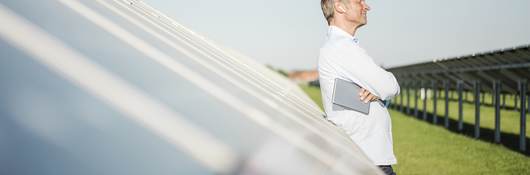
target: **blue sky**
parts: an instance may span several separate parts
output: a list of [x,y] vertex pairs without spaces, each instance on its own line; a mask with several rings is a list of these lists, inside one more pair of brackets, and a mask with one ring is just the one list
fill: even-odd
[[[388,68],[396,66],[429,61],[439,58],[447,58],[492,50],[530,44],[530,1],[525,0],[387,0],[366,0],[372,8],[368,15],[369,24],[358,31],[356,35],[360,38],[361,44],[378,64]],[[178,1],[158,0],[144,0],[149,4],[170,16],[178,22],[226,47],[234,49],[262,63],[289,70],[298,69],[311,69],[316,67],[319,48],[323,43],[328,29],[320,8],[320,0],[225,0],[221,1],[209,0]]]

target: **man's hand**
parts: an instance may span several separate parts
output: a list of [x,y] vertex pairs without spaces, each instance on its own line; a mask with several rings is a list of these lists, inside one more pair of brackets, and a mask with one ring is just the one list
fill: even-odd
[[360,96],[360,100],[364,102],[365,103],[371,102],[379,100],[379,97],[376,96],[371,93],[367,90],[363,88],[362,87],[359,94]]

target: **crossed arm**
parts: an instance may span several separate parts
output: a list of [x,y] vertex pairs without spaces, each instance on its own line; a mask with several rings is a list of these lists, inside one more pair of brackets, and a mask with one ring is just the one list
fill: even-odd
[[387,100],[399,94],[400,90],[399,84],[393,74],[385,70],[379,66],[362,50],[358,50],[347,47],[348,48],[338,48],[341,52],[335,52],[334,58],[340,60],[333,60],[340,64],[336,64],[344,76],[349,78],[363,87],[359,93],[360,99],[366,103],[379,100],[380,99]]

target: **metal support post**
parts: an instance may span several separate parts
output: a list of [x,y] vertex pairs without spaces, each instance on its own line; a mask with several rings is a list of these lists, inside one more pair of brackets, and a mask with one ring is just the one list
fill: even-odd
[[481,94],[482,98],[480,98],[480,102],[483,104],[486,104],[486,92],[482,93]]
[[521,113],[520,120],[520,151],[525,152],[526,150],[526,104],[527,84],[526,80],[520,80],[519,82],[520,88],[519,86],[520,102],[520,115]]
[[494,142],[496,143],[500,143],[501,138],[500,131],[500,98],[501,86],[501,82],[500,80],[496,80],[494,83],[494,94],[495,118],[495,125],[494,138]]
[[422,97],[424,97],[423,100],[423,117],[422,115],[423,120],[427,120],[427,89],[425,84],[422,80],[422,87],[424,96]]
[[414,95],[414,117],[418,117],[418,95],[420,88],[417,84],[416,82],[415,86]]
[[445,82],[444,80],[444,89],[445,99],[445,103],[444,120],[444,126],[447,128],[449,128],[449,93],[449,88],[450,82],[446,80]]
[[433,121],[432,119],[433,124],[437,124],[437,101],[438,97],[437,84],[436,80],[432,80],[431,83],[433,95],[433,100],[432,98],[433,104],[433,114],[432,112]]
[[409,83],[411,82],[407,83],[406,92],[406,114],[409,115],[410,113],[410,89],[411,83]]
[[475,82],[474,80],[474,89],[475,111],[475,121],[474,134],[475,138],[479,138],[480,136],[480,104],[481,106],[480,92],[481,88],[480,87],[480,81],[476,80]]
[[463,129],[463,91],[463,85],[462,87],[463,82],[462,81],[458,81],[457,83],[458,99],[458,131],[462,131]]
[[403,89],[405,89],[400,87],[400,92],[399,96],[400,100],[399,105],[399,111],[402,112],[403,112],[404,107],[403,98],[404,96]]

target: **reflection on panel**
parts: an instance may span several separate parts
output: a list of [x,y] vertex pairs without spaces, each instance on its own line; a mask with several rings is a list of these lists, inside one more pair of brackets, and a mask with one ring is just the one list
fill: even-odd
[[0,174],[237,174],[380,174],[356,145],[325,119],[322,112],[297,86],[253,60],[233,51],[224,48],[186,28],[141,1],[133,0],[16,0],[1,0],[0,5],[0,121]]

